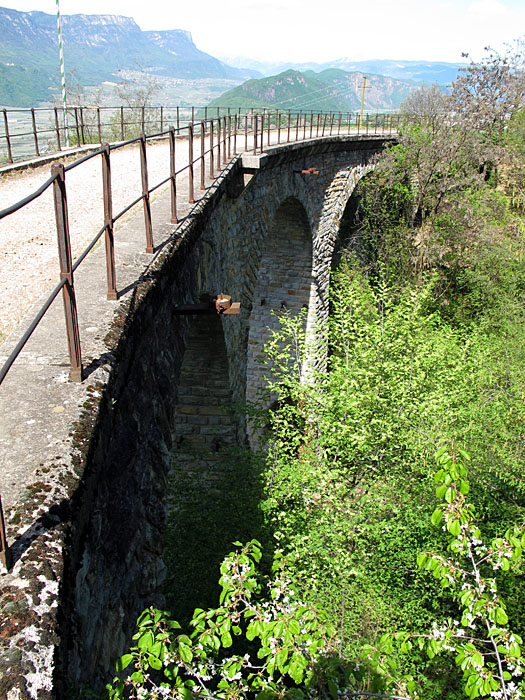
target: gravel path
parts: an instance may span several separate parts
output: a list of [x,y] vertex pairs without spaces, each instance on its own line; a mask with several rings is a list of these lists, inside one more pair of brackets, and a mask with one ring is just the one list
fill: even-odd
[[[52,186],[44,194],[15,213],[0,220],[0,344],[15,329],[32,305],[53,288],[59,279],[59,272]],[[81,253],[103,225],[103,210],[101,158],[97,156],[66,172],[66,183],[72,251],[74,260]],[[113,213],[117,213],[142,194],[138,143],[111,151],[111,162]],[[8,207],[36,191],[50,176],[50,165],[0,174],[0,210]],[[169,141],[148,141],[147,152],[149,189],[169,177]],[[187,138],[176,141],[176,168],[179,170],[189,162]],[[142,210],[142,204],[137,204],[115,224],[115,232]],[[60,159],[66,164],[79,160],[84,153]],[[200,154],[200,137],[194,140],[194,159]],[[195,168],[195,186],[197,195],[200,179],[198,163]],[[151,195],[152,202],[167,188],[167,184]],[[244,137],[238,135],[237,149],[244,149]],[[278,134],[272,131],[270,138],[272,144],[277,144]],[[206,137],[205,149],[211,145]]]
[[[0,220],[0,343],[14,329],[34,302],[53,288],[59,278],[55,220],[51,186],[36,200],[10,216]],[[101,160],[99,155],[66,173],[66,181],[72,251],[74,259],[86,247],[103,225],[103,213]],[[139,149],[134,145],[111,152],[113,212],[117,213],[141,194]],[[0,209],[6,208],[37,190],[50,175],[50,165],[0,175]],[[169,143],[165,141],[148,144],[147,157],[150,188],[169,176]],[[177,168],[187,161],[188,142],[177,142]],[[141,210],[138,204],[116,223],[116,230]],[[68,162],[78,160],[80,156],[70,157]],[[153,194],[153,199],[163,190],[165,186]]]

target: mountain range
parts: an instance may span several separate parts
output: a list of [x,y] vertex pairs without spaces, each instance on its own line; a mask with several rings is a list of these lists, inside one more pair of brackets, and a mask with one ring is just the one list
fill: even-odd
[[[460,64],[390,61],[353,62],[347,58],[324,64],[311,63],[291,64],[257,62],[247,58],[220,60],[198,49],[188,31],[177,29],[158,31],[142,31],[132,18],[121,15],[62,15],[62,31],[67,75],[73,75],[81,86],[96,86],[117,81],[127,72],[156,78],[163,85],[163,101],[176,99],[180,104],[182,94],[196,104],[205,102],[225,89],[248,80],[247,84],[229,91],[212,103],[227,106],[246,106],[246,100],[256,106],[279,106],[296,109],[307,108],[354,110],[360,102],[359,86],[366,72],[369,88],[365,97],[368,109],[395,109],[417,82],[447,84],[455,78]],[[8,107],[29,107],[51,102],[60,91],[59,60],[56,16],[38,11],[24,12],[0,7],[0,105]],[[185,91],[173,91],[174,83],[192,83]],[[271,74],[273,79],[263,78]]]
[[312,71],[316,73],[331,69],[338,69],[348,72],[359,72],[367,75],[372,74],[381,75],[403,80],[412,80],[416,82],[428,84],[437,84],[443,88],[456,79],[458,70],[469,64],[457,63],[377,59],[362,61],[354,61],[347,57],[324,63],[263,62],[243,57],[221,57],[221,59],[229,65],[253,70],[265,76],[269,76],[284,72],[291,69],[299,72]]
[[[244,80],[260,74],[256,71],[232,67],[197,49],[189,32],[182,30],[142,31],[132,18],[112,15],[81,15],[62,16],[62,30],[66,67],[69,72],[74,71],[77,79],[82,85],[95,85],[105,81],[115,80],[120,70],[144,70],[161,77],[165,76],[183,79],[207,78]],[[34,106],[37,102],[50,100],[59,80],[58,42],[56,16],[40,12],[22,12],[0,7],[0,104],[11,106]]]

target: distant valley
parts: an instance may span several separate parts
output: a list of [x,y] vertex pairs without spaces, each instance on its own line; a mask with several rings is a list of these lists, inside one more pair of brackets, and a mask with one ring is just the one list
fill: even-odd
[[468,64],[456,63],[419,61],[389,60],[377,60],[355,61],[348,58],[343,58],[323,63],[262,62],[243,57],[221,57],[221,60],[229,65],[257,71],[266,77],[278,74],[289,70],[293,70],[301,72],[310,71],[317,73],[331,69],[337,69],[352,73],[354,72],[381,75],[402,80],[410,80],[418,83],[435,84],[445,87],[456,79],[458,70]]
[[[278,107],[286,109],[356,110],[360,102],[360,89],[363,74],[367,75],[366,108],[372,110],[396,109],[409,92],[422,82],[446,85],[455,78],[460,64],[420,62],[382,61],[353,62],[346,58],[325,64],[304,64],[261,63],[248,58],[220,60],[198,49],[194,44],[190,33],[184,30],[142,31],[132,18],[112,15],[65,15],[62,19],[66,71],[70,82],[74,82],[106,104],[116,104],[115,84],[130,75],[135,82],[154,80],[159,86],[153,102],[160,104]],[[22,12],[0,7],[0,105],[6,107],[28,107],[51,103],[59,97],[60,86],[56,16],[40,12]]]
[[[244,70],[229,66],[198,49],[193,42],[190,33],[182,30],[142,31],[131,17],[92,15],[62,16],[64,50],[66,70],[82,85],[94,85],[119,80],[119,71],[143,71],[158,77],[161,85],[173,79],[188,81],[201,80],[231,81],[228,86],[241,83],[246,79],[260,74],[253,70]],[[21,12],[0,7],[0,104],[7,106],[34,106],[38,103],[52,100],[60,86],[56,16],[40,12]]]

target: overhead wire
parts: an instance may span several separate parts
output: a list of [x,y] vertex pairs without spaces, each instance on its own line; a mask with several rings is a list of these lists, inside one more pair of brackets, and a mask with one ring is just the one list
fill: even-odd
[[[296,104],[290,105],[290,108],[300,109],[304,107],[310,107],[325,99],[335,92],[334,98],[337,96],[345,98],[352,93],[350,90],[346,91],[341,90],[332,85],[328,85],[322,88],[319,88],[306,94],[295,97],[286,98],[275,103],[278,106],[283,106],[288,102],[292,102],[295,100],[304,100]],[[313,96],[318,95],[317,98]]]

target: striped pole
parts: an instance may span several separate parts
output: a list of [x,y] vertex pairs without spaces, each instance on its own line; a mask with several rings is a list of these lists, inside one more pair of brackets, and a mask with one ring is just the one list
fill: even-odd
[[69,135],[67,119],[66,87],[63,51],[60,10],[59,5],[59,0],[56,0],[57,16],[57,21],[58,39],[60,59],[61,80],[64,123],[66,145],[68,149],[70,145],[69,140]]

